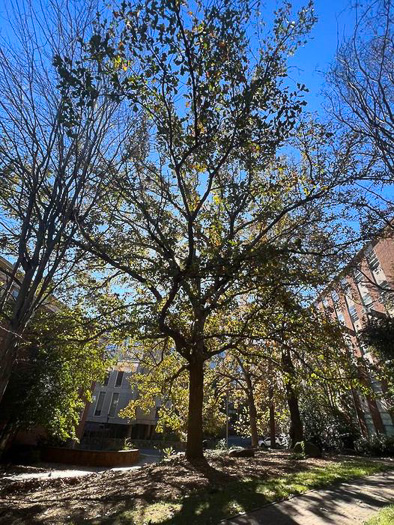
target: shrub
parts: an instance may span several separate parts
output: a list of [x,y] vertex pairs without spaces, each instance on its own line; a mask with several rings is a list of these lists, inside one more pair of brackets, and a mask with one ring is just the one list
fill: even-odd
[[[327,451],[340,451],[344,449],[353,449],[355,440],[359,438],[360,434],[357,422],[353,413],[339,408],[334,409],[326,405],[321,397],[317,396],[314,399],[310,397],[302,401],[301,411],[304,424],[304,428],[305,440],[314,443],[320,450]],[[345,396],[341,403],[351,406],[351,399]]]
[[129,450],[137,448],[138,447],[135,447],[130,438],[126,438],[124,441],[123,445],[122,450]]
[[358,453],[367,456],[394,456],[394,436],[387,436],[383,434],[379,434],[366,438],[362,437],[355,442],[355,448]]
[[172,447],[162,448],[163,455],[165,459],[168,459],[175,454],[175,449]]
[[226,450],[227,448],[227,443],[225,438],[221,438],[217,443],[215,449],[218,450]]
[[[301,456],[301,458],[308,457],[321,457],[321,452],[319,448],[314,444],[310,442],[306,441],[303,441],[296,443],[293,450],[294,454],[298,456]],[[297,457],[296,459],[301,459],[299,458]]]

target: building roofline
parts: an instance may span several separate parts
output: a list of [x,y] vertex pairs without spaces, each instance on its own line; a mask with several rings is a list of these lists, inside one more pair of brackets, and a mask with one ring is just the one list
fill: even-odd
[[14,265],[12,264],[6,259],[2,256],[0,254],[0,268],[2,267],[6,267],[8,269],[12,270],[14,267]]

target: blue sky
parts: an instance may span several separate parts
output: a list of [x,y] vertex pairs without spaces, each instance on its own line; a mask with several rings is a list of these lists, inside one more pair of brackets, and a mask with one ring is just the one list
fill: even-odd
[[[291,61],[292,67],[292,71],[291,75],[296,81],[301,81],[309,88],[310,92],[307,96],[309,110],[320,112],[323,99],[321,92],[324,81],[324,73],[329,67],[335,56],[338,43],[345,37],[352,33],[354,22],[354,13],[350,8],[350,4],[348,0],[315,0],[315,11],[318,17],[318,21],[312,31],[310,40],[303,48],[299,49],[295,56]],[[298,0],[292,3],[297,9],[305,4],[305,2]]]
[[[349,0],[315,0],[315,11],[318,17],[318,21],[312,31],[310,40],[304,47],[300,49],[291,61],[292,67],[291,75],[294,80],[303,82],[309,88],[310,92],[307,96],[309,111],[320,111],[323,100],[321,93],[322,85],[324,81],[323,72],[327,70],[334,58],[338,42],[342,40],[344,35],[351,33],[353,22],[353,17]],[[10,0],[0,0],[0,34],[4,36],[7,32],[7,23],[5,19],[6,7]],[[282,4],[281,0],[267,0],[264,9],[268,14]],[[297,10],[306,5],[308,0],[293,0],[293,10]],[[40,5],[41,0],[33,0],[33,4]],[[17,0],[16,4],[22,5],[24,0]]]
[[[324,79],[323,72],[327,70],[334,58],[338,42],[347,34],[351,32],[353,24],[353,17],[349,0],[315,0],[315,11],[318,17],[318,21],[311,33],[311,39],[304,47],[300,49],[291,61],[293,67],[290,75],[297,81],[301,81],[309,88],[310,92],[307,97],[309,111],[320,111],[323,99],[320,93]],[[0,0],[0,34],[5,35],[7,31],[5,16],[6,12],[6,7],[10,0]],[[281,0],[266,0],[264,11],[271,12],[282,4]],[[293,0],[293,6],[296,11],[306,5],[308,0]],[[17,0],[15,4],[23,5],[23,0]],[[38,6],[42,0],[33,0]]]

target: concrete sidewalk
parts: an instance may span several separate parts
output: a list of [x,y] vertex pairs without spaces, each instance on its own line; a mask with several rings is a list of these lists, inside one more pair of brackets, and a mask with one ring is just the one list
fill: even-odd
[[54,463],[37,463],[36,466],[39,467],[31,472],[20,472],[7,474],[7,470],[0,471],[0,480],[13,481],[21,481],[33,479],[46,479],[69,478],[85,476],[93,474],[99,474],[108,470],[115,471],[127,471],[138,470],[147,465],[156,463],[160,460],[160,456],[156,455],[151,455],[141,454],[139,461],[135,465],[123,467],[94,467],[73,465],[69,465]]
[[222,522],[222,525],[328,525],[337,525],[362,524],[382,507],[394,501],[394,472],[389,472],[367,477],[351,482],[341,484],[326,490],[310,491],[303,495],[294,497],[288,500],[266,506],[256,511],[244,514]]

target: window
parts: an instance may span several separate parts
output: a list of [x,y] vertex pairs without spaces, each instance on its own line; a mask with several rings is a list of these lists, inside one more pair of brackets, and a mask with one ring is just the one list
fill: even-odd
[[100,392],[96,407],[94,415],[96,416],[100,416],[101,415],[102,409],[103,406],[106,393],[104,392]]
[[108,372],[104,380],[103,385],[103,386],[107,386],[109,382],[110,376],[110,372]]
[[339,310],[336,311],[338,320],[341,324],[345,324],[345,319],[343,313]]
[[124,372],[122,371],[118,371],[116,379],[115,387],[120,387],[122,383]]
[[358,317],[356,309],[354,305],[350,306],[349,307],[349,313],[351,318],[353,322],[356,322],[358,319]]
[[369,307],[373,302],[373,300],[369,293],[362,293],[361,295],[363,304],[365,307]]
[[360,270],[355,270],[354,273],[354,278],[357,283],[358,283],[362,282],[364,277]]
[[372,271],[375,271],[379,269],[380,265],[379,261],[373,249],[371,248],[369,248],[366,252],[366,258],[370,267]]
[[332,297],[333,302],[336,304],[340,303],[339,302],[339,296],[336,290],[333,290],[331,295]]
[[119,399],[119,393],[114,393],[112,396],[112,398],[108,414],[110,417],[114,417],[116,415],[117,407]]

